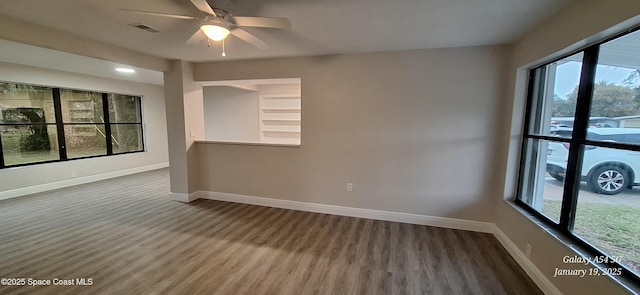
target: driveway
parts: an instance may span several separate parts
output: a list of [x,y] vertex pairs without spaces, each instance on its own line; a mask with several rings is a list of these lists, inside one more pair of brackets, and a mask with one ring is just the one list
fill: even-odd
[[[623,191],[622,193],[615,195],[605,195],[593,193],[588,187],[586,183],[582,182],[580,186],[580,191],[578,199],[579,202],[584,202],[608,204],[626,205],[640,208],[640,187],[635,187],[632,189]],[[561,200],[563,191],[563,182],[560,182],[550,177],[545,178],[544,199],[551,200]]]

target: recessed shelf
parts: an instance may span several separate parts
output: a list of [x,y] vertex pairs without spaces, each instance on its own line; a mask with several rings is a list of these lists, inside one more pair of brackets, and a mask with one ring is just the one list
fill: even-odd
[[264,95],[260,97],[260,135],[261,141],[267,142],[286,143],[290,143],[299,144],[301,135],[301,104],[299,95]]
[[300,120],[298,119],[261,119],[264,121],[269,121],[286,122],[300,122]]
[[302,122],[298,119],[262,119],[263,123],[266,125],[300,125],[301,123]]
[[262,108],[263,112],[268,113],[297,113],[301,111],[301,109],[299,108]]
[[295,99],[300,100],[300,96],[298,95],[262,95],[261,97],[264,99],[271,100],[290,99]]
[[262,132],[269,133],[301,133],[301,131],[295,130],[262,130]]

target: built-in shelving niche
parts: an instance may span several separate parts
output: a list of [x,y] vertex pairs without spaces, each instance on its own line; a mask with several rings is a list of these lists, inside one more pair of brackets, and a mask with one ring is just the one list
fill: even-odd
[[299,145],[301,140],[301,99],[299,95],[260,95],[260,132],[261,142],[269,143],[290,144],[294,144]]

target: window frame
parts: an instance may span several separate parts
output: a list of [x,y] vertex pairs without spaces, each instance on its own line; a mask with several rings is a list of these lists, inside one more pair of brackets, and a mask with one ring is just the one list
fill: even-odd
[[[578,199],[579,187],[582,180],[582,163],[584,147],[589,146],[635,151],[640,152],[640,144],[635,144],[605,141],[599,141],[587,139],[590,116],[590,111],[598,62],[600,45],[640,30],[640,26],[631,29],[607,38],[603,40],[539,64],[528,69],[527,88],[523,129],[521,140],[520,154],[515,203],[518,207],[523,209],[546,226],[561,234],[565,238],[574,243],[583,251],[592,257],[599,256],[612,257],[572,232],[574,225]],[[537,79],[539,75],[543,76],[547,73],[537,74],[537,70],[543,70],[548,65],[581,52],[583,55],[573,127],[571,137],[563,137],[535,134],[531,131],[532,111],[537,105],[542,103],[540,96],[536,96],[536,88],[540,89],[545,79]],[[524,196],[524,184],[529,180],[525,178],[527,161],[526,156],[528,143],[533,140],[543,140],[570,144],[565,175],[559,222],[557,223],[522,200]],[[622,269],[622,278],[640,285],[640,274],[635,273],[614,259],[607,267],[618,267]]]
[[[0,132],[0,169],[4,169],[27,166],[46,164],[51,163],[113,156],[136,153],[145,152],[146,148],[144,133],[144,123],[142,101],[142,96],[91,90],[82,90],[78,89],[53,86],[47,86],[20,82],[0,81],[0,82],[7,83],[50,88],[52,92],[55,121],[55,123],[49,123],[44,125],[56,126],[57,135],[57,142],[59,154],[59,159],[25,163],[6,165],[4,153],[2,145],[2,135]],[[105,121],[101,123],[79,123],[63,122],[61,99],[61,90],[92,92],[100,94],[102,101],[102,115]],[[105,131],[105,140],[106,150],[105,154],[68,158],[67,147],[64,126],[80,126],[82,125],[94,125],[103,126]],[[139,106],[138,113],[139,122],[114,123],[110,121],[108,104],[111,95],[122,95],[135,97]],[[140,148],[137,150],[121,152],[114,152],[111,137],[111,125],[135,125],[140,127]],[[8,126],[17,124],[6,124],[0,123],[0,126]],[[30,124],[20,124],[24,126]]]
[[[108,138],[110,139],[113,133],[112,128],[115,125],[130,125],[139,126],[140,134],[140,150],[136,151],[114,152],[113,145],[112,141],[109,139],[107,147],[108,154],[113,155],[119,155],[140,152],[144,152],[146,147],[144,139],[145,137],[144,126],[144,122],[142,114],[142,96],[122,94],[110,93],[103,93],[103,111],[105,115],[105,132]],[[111,122],[109,110],[108,100],[111,94],[112,97],[116,95],[121,95],[135,97],[138,102],[138,116],[139,122]]]

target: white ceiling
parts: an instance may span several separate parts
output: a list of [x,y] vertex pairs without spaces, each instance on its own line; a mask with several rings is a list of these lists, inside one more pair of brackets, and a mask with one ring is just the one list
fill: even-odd
[[[0,40],[0,62],[5,62],[76,73],[115,79],[132,81],[159,85],[163,85],[163,73],[119,63],[106,61],[88,57],[38,47],[4,40]],[[127,67],[135,70],[135,73],[121,73],[114,70],[118,67]]]
[[[244,16],[274,16],[287,17],[292,23],[292,30],[250,28],[246,29],[271,44],[271,48],[266,50],[257,49],[233,37],[228,38],[226,44],[227,60],[259,58],[418,49],[485,45],[508,43],[515,40],[541,20],[549,16],[572,0],[322,0],[235,0],[233,14]],[[198,10],[187,0],[59,0],[53,1],[31,0],[1,0],[0,5],[0,17],[5,16],[62,31],[94,40],[164,58],[194,61],[207,61],[222,60],[219,43],[208,49],[205,44],[188,45],[184,43],[197,28],[197,22],[136,14],[119,10],[123,8],[199,16]],[[162,31],[155,34],[131,27],[131,23],[143,23]]]

